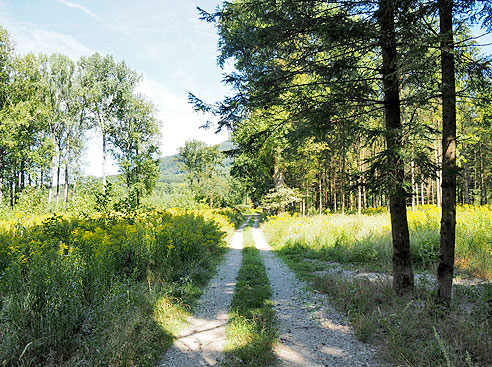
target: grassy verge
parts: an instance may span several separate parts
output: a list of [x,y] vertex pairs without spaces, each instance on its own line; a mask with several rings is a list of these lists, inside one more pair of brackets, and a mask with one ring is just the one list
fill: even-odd
[[[392,255],[391,231],[388,213],[377,213],[373,215],[327,215],[308,217],[288,216],[288,215],[273,217],[263,225],[265,235],[273,247],[278,251],[290,256],[297,252],[304,253],[307,257],[353,265],[367,270],[391,272]],[[478,277],[486,279],[492,279],[492,209],[486,206],[459,206],[457,210],[456,249],[456,268],[458,275]],[[417,211],[408,213],[412,258],[416,271],[435,272],[439,248],[440,210],[436,206],[420,206]]]
[[383,357],[392,364],[400,366],[425,367],[443,366],[448,367],[484,367],[492,365],[492,304],[491,300],[492,288],[485,289],[457,287],[453,304],[449,310],[445,308],[437,301],[433,292],[426,287],[418,288],[415,293],[404,297],[396,297],[389,282],[376,283],[362,280],[346,280],[330,276],[326,276],[315,281],[314,286],[321,292],[330,294],[337,307],[348,315],[360,340],[377,340],[382,346]]
[[0,231],[0,366],[134,366],[154,366],[170,345],[182,322],[214,271],[225,250],[224,236],[226,228],[217,223],[228,223],[226,218],[213,219],[211,214],[176,212],[147,212],[129,216],[111,216],[84,218],[51,217],[39,224],[21,228],[9,227]]
[[274,319],[275,315],[271,301],[271,291],[266,272],[259,252],[254,246],[254,242],[252,238],[251,229],[246,229],[244,238],[243,259],[242,265],[238,275],[237,283],[231,307],[231,318],[226,330],[228,341],[225,348],[226,357],[225,366],[239,366],[262,367],[271,366],[275,358],[272,349],[276,336],[274,325]]
[[330,295],[338,309],[348,317],[360,340],[381,345],[382,357],[392,365],[410,367],[487,367],[492,366],[492,286],[478,287],[455,286],[455,296],[451,307],[448,311],[437,301],[430,285],[419,287],[414,293],[404,297],[396,297],[389,282],[373,282],[363,279],[344,279],[335,275],[316,276],[315,271],[326,269],[326,265],[305,260],[314,259],[330,260],[309,247],[291,246],[282,246],[276,245],[276,252],[296,274],[300,278],[307,281],[316,290]]

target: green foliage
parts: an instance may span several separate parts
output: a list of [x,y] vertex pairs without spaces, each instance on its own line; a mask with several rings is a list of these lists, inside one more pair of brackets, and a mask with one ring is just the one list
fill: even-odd
[[263,198],[261,206],[268,210],[272,210],[278,213],[284,211],[291,204],[301,201],[301,195],[298,189],[293,189],[283,185],[279,187],[274,189],[273,189]]
[[94,366],[110,364],[116,366],[150,366],[170,344],[172,325],[165,315],[157,314],[155,320],[150,317],[157,308],[162,310],[183,309],[170,296],[179,296],[185,304],[195,300],[215,261],[223,251],[225,230],[232,228],[225,217],[215,213],[155,212],[126,215],[114,213],[81,218],[67,218],[56,214],[37,224],[26,225],[3,223],[0,239],[0,360],[5,365],[73,365],[77,363]]
[[201,202],[208,203],[211,208],[223,206],[234,206],[238,204],[243,200],[244,194],[243,186],[229,175],[229,168],[226,166],[227,160],[224,154],[220,151],[219,146],[208,146],[202,141],[191,140],[186,142],[184,146],[180,148],[178,156],[176,158],[179,167],[185,172],[189,187],[195,197],[196,202]]

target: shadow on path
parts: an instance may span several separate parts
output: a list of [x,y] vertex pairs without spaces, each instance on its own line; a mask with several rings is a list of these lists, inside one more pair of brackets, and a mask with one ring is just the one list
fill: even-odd
[[235,233],[231,241],[230,248],[218,270],[217,274],[213,277],[194,310],[194,315],[190,317],[188,321],[189,325],[180,333],[174,344],[169,350],[160,364],[161,367],[181,367],[214,366],[222,359],[223,346],[226,339],[225,332],[225,327],[228,320],[228,314],[234,292],[237,274],[242,261],[243,229],[249,220],[249,218]]

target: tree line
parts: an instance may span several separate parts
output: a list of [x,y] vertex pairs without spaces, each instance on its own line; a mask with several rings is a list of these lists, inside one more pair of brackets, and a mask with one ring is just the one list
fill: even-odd
[[394,287],[398,294],[414,288],[407,217],[407,204],[435,203],[442,207],[441,238],[438,275],[438,294],[446,303],[450,300],[453,271],[456,197],[464,203],[488,203],[487,184],[491,178],[489,166],[491,99],[490,60],[477,50],[479,39],[473,36],[469,28],[476,24],[491,27],[491,1],[423,1],[363,0],[359,1],[299,0],[241,0],[223,3],[213,14],[202,10],[202,18],[215,24],[219,33],[219,65],[232,61],[236,70],[223,78],[236,90],[234,94],[215,104],[207,104],[190,93],[190,100],[198,111],[211,112],[219,117],[218,129],[230,128],[237,146],[233,172],[245,178],[258,202],[270,189],[279,192],[286,186],[297,190],[297,194],[289,194],[303,212],[315,207],[320,213],[326,208],[333,211],[362,210],[370,206],[389,206],[392,226]]
[[110,55],[93,54],[75,61],[62,54],[42,55],[17,55],[7,30],[0,28],[0,203],[9,203],[12,208],[26,188],[45,190],[47,203],[63,201],[67,203],[69,196],[69,188],[76,189],[76,178],[80,176],[82,154],[87,145],[87,132],[96,130],[101,136],[100,145],[102,149],[102,182],[106,185],[106,171],[108,154],[112,156],[118,164],[128,190],[136,197],[137,203],[142,194],[149,192],[155,183],[158,173],[159,123],[154,105],[144,96],[135,91],[142,77],[123,62],[118,62]]

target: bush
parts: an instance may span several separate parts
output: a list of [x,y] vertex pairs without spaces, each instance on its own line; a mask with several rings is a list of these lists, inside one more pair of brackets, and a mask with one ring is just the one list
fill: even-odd
[[144,352],[137,350],[166,334],[168,342],[172,337],[164,332],[165,328],[150,317],[158,300],[152,291],[160,288],[170,296],[174,293],[184,296],[198,292],[192,288],[183,292],[180,283],[203,283],[204,269],[209,269],[224,247],[225,230],[232,227],[225,217],[213,213],[163,212],[152,211],[144,213],[99,215],[85,218],[67,218],[56,214],[37,224],[28,226],[6,225],[0,233],[0,365],[72,365],[80,363],[86,365],[152,365],[160,350]]

